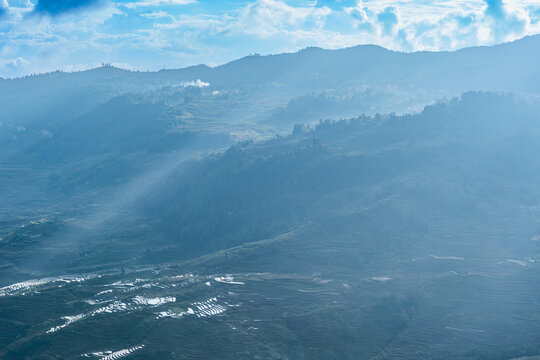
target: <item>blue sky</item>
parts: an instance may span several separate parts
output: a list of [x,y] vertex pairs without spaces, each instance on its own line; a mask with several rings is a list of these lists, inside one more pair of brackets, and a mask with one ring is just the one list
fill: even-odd
[[452,50],[469,46],[494,44],[540,33],[540,0],[519,1],[509,0],[406,0],[400,1],[378,0],[263,0],[249,1],[227,0],[0,0],[0,77],[12,77],[60,69],[68,71],[91,68],[106,62],[125,68],[141,70],[155,70],[163,68],[177,68],[201,63],[217,65],[254,53],[266,54],[295,51],[308,46],[317,46],[331,49],[370,43],[401,51],[432,50]]

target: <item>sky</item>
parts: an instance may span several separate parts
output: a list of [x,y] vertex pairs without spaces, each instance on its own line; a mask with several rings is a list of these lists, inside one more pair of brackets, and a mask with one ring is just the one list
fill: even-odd
[[540,33],[540,0],[404,0],[400,1],[380,0],[259,0],[251,1],[229,0],[0,0],[0,77],[8,78],[58,70],[69,71],[83,70],[107,63],[123,68],[142,71],[184,67],[197,64],[218,65],[252,54],[271,54],[296,51],[309,46],[333,49],[365,44],[376,44],[393,50],[406,52],[422,50],[440,51],[480,45],[492,45]]

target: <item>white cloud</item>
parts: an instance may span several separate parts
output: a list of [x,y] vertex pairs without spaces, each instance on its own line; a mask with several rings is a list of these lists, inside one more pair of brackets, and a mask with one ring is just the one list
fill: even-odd
[[126,3],[121,4],[129,8],[144,7],[151,7],[168,6],[183,5],[187,5],[192,4],[198,2],[195,0],[143,0],[134,2]]
[[397,8],[393,6],[389,6],[382,11],[377,14],[377,20],[381,26],[384,35],[395,35],[397,26],[399,22],[399,17]]
[[28,65],[28,61],[22,57],[16,57],[18,58],[14,58],[2,60],[0,57],[0,70],[6,72],[17,72],[23,70]]
[[54,135],[51,131],[44,129],[42,131],[41,129],[40,136],[43,137],[48,138],[52,138]]
[[165,18],[169,18],[174,19],[174,17],[165,11],[160,10],[158,11],[153,11],[146,13],[139,14],[143,17],[154,19]]
[[438,0],[429,2],[411,1],[397,1],[383,0],[371,1],[358,1],[357,7],[344,9],[350,16],[357,29],[366,28],[372,30],[363,34],[363,41],[378,44],[392,49],[405,51],[418,50],[452,50],[468,46],[485,45],[514,40],[523,36],[535,34],[540,32],[540,23],[535,24],[533,9],[535,4],[540,5],[540,1],[482,0],[473,0],[469,1],[459,0],[454,1]]
[[302,29],[307,25],[311,29],[323,28],[325,19],[331,12],[330,8],[324,7],[307,6],[299,7],[290,6],[286,2],[277,0],[259,0],[242,8],[232,15],[225,27],[225,31],[231,32],[235,34],[240,34],[255,35],[264,38],[283,32],[290,31],[294,29]]
[[197,81],[193,81],[185,82],[181,83],[182,86],[187,88],[188,87],[195,87],[202,88],[210,86],[210,83],[201,81],[200,79],[195,80]]

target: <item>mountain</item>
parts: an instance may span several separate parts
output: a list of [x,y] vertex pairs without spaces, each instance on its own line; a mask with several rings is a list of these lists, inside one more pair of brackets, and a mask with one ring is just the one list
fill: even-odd
[[407,53],[392,51],[373,45],[363,45],[337,50],[328,50],[312,47],[293,53],[262,56],[253,55],[216,67],[202,65],[179,69],[162,70],[157,72],[134,72],[107,66],[82,72],[68,73],[59,72],[14,79],[3,79],[0,83],[3,89],[24,90],[29,85],[37,92],[44,91],[43,84],[55,91],[75,85],[79,87],[103,87],[112,91],[122,92],[145,87],[149,89],[156,86],[173,85],[199,78],[220,89],[278,84],[296,89],[317,88],[328,89],[340,84],[358,82],[371,85],[382,83],[433,87],[441,87],[439,81],[449,81],[442,89],[454,88],[458,91],[479,90],[490,86],[489,90],[538,90],[537,75],[535,67],[540,39],[538,34],[512,42],[488,47],[467,48],[452,52],[419,52]]
[[[69,186],[89,191],[89,197],[94,201],[103,184],[118,185],[143,174],[170,151],[194,151],[219,150],[238,141],[267,139],[277,134],[286,135],[296,123],[313,123],[323,119],[336,119],[381,113],[414,113],[439,99],[454,97],[471,90],[512,91],[531,97],[537,97],[539,80],[536,69],[540,36],[532,36],[508,44],[437,53],[424,52],[400,53],[369,45],[337,50],[309,48],[296,53],[264,56],[250,56],[218,67],[196,66],[183,69],[154,72],[134,72],[107,66],[86,71],[70,73],[57,72],[14,79],[0,79],[0,161],[4,175],[1,180],[2,198],[17,198],[8,205],[11,211],[28,201],[38,198],[49,201],[49,185],[59,177],[71,178],[80,165],[96,179],[81,188],[78,183]],[[102,162],[110,168],[122,169],[121,174],[103,170]],[[30,184],[24,181],[28,170],[34,179]],[[11,193],[16,188],[25,190]],[[152,133],[151,138],[142,137]]]
[[78,73],[54,73],[0,81],[0,322],[0,357],[8,359],[132,358],[185,359],[521,359],[540,355],[539,289],[540,189],[540,109],[537,65],[539,36],[497,46],[438,53],[396,53],[372,45],[332,51],[312,47],[293,54],[249,57],[214,68],[204,66],[156,72],[132,72],[108,66]]

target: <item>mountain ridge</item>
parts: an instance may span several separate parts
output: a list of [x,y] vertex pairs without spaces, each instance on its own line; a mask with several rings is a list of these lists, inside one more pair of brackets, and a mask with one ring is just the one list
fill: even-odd
[[411,52],[395,51],[376,44],[364,44],[348,47],[336,49],[330,49],[319,47],[307,47],[294,52],[287,52],[274,54],[258,55],[248,55],[219,65],[213,66],[202,64],[192,65],[181,68],[163,68],[158,70],[152,71],[132,70],[114,66],[108,65],[77,71],[66,71],[58,70],[50,72],[23,76],[11,78],[6,78],[0,77],[0,81],[9,81],[40,77],[53,77],[107,70],[107,71],[122,72],[136,74],[142,76],[148,76],[148,74],[157,74],[161,72],[174,73],[181,73],[185,72],[198,71],[202,74],[206,71],[211,71],[219,69],[226,68],[239,63],[243,63],[256,59],[263,59],[261,58],[274,59],[280,57],[299,57],[315,51],[320,52],[334,54],[346,53],[365,52],[374,50],[384,54],[397,54],[409,56],[445,54],[458,54],[479,51],[486,49],[501,49],[522,44],[533,45],[537,45],[530,42],[540,43],[540,34],[536,35],[529,35],[519,39],[502,43],[491,45],[483,45],[473,46],[452,50],[433,51],[427,50],[420,50]]

